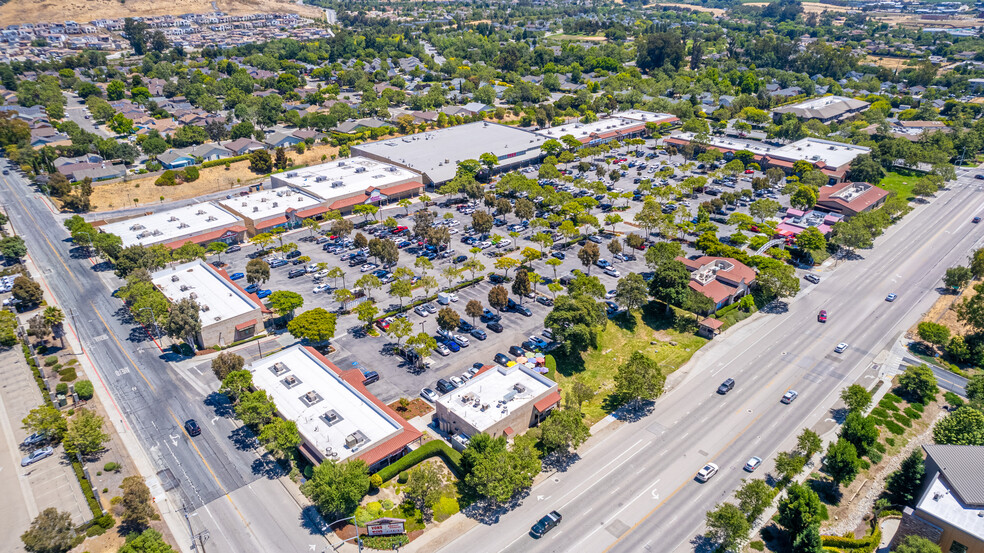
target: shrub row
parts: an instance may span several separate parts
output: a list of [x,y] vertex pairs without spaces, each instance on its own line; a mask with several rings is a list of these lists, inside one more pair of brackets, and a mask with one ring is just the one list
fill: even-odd
[[822,536],[822,543],[825,549],[829,547],[852,550],[858,553],[873,553],[880,543],[881,537],[881,532],[880,527],[876,527],[872,533],[860,539],[856,539],[838,536]]
[[368,548],[380,550],[394,550],[409,543],[409,538],[404,534],[399,535],[383,536],[363,536],[361,539],[362,544]]
[[401,472],[409,469],[421,462],[432,457],[440,455],[453,473],[460,478],[463,472],[460,464],[461,460],[461,454],[439,440],[431,440],[394,463],[380,470],[377,474],[386,482]]
[[894,421],[886,420],[884,426],[892,433],[897,435],[901,435],[906,431],[903,427]]
[[888,411],[899,411],[898,407],[894,402],[888,401],[884,398],[878,402],[878,406]]
[[[910,419],[914,421],[919,420],[922,416],[922,412],[918,410],[911,407],[907,407],[904,411],[904,414]],[[916,404],[921,406],[922,408],[921,404]]]
[[881,407],[875,407],[870,414],[876,417],[881,419],[885,419],[889,417],[887,410]]
[[228,163],[234,163],[249,160],[251,155],[246,154],[245,155],[237,156],[215,160],[207,161],[203,162],[200,166],[203,168],[218,166],[222,166]]
[[899,423],[906,427],[912,427],[912,421],[907,416],[899,412],[895,412],[897,413],[893,413],[893,418]]
[[86,479],[81,465],[77,460],[73,460],[72,465],[83,492],[86,498],[89,507],[93,515],[93,518],[101,518],[104,514],[103,510],[94,495],[90,482]]

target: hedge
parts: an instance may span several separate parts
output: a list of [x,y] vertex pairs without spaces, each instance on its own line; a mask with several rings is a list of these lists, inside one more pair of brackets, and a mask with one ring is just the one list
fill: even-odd
[[439,440],[432,440],[377,472],[384,482],[388,481],[400,473],[413,467],[425,460],[435,456],[440,456],[456,476],[460,478],[464,474],[461,465],[461,454]]
[[544,364],[548,371],[545,376],[550,379],[556,382],[557,381],[556,366],[556,360],[552,355],[548,354],[544,356]]
[[908,427],[912,427],[912,421],[906,416],[902,413],[898,412],[894,412],[893,416],[896,421],[904,426]]
[[822,543],[825,548],[830,547],[851,550],[858,553],[873,553],[880,543],[881,539],[881,529],[877,525],[872,533],[860,539],[855,539],[838,536],[821,536]]
[[223,166],[227,163],[234,163],[251,159],[249,154],[245,154],[245,155],[230,157],[216,160],[206,161],[201,164],[201,168],[204,168],[218,166]]
[[890,420],[886,420],[884,426],[892,433],[897,435],[901,435],[906,431],[902,426],[895,422]]
[[904,410],[904,414],[913,421],[918,420],[922,417],[922,412],[912,408],[913,407],[908,407]]
[[882,407],[875,407],[869,414],[881,419],[885,419],[889,417],[888,411]]
[[94,495],[90,482],[86,479],[81,465],[77,460],[73,460],[72,463],[73,468],[94,518],[102,517],[104,514],[103,510]]

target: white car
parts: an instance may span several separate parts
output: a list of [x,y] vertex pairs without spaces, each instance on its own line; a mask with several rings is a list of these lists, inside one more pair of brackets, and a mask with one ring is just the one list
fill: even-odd
[[378,267],[376,264],[372,263],[369,263],[362,265],[359,271],[363,273],[368,272],[377,269]]
[[616,295],[616,290],[613,289],[608,291],[605,295],[605,299],[613,299]]
[[317,294],[328,291],[332,288],[331,287],[328,283],[324,283],[324,284],[319,285],[314,288],[313,291],[314,294]]
[[620,277],[620,272],[617,270],[611,267],[607,267],[604,269],[604,273],[609,276],[615,277],[616,278]]
[[456,333],[453,337],[454,341],[458,343],[462,347],[467,347],[470,345],[468,339],[464,336]]
[[848,343],[840,342],[833,350],[837,353],[841,353],[845,351],[848,347]]
[[450,381],[457,387],[463,386],[464,382],[464,381],[461,377],[457,376],[452,376],[451,378],[450,376]]
[[748,472],[752,472],[756,470],[762,463],[762,459],[756,456],[752,456],[746,463],[743,469]]
[[306,267],[306,271],[309,273],[316,273],[318,270],[318,264],[316,263],[311,263]]
[[434,350],[438,353],[443,356],[447,356],[450,355],[451,351],[444,344],[438,343],[437,344]]
[[423,305],[421,305],[414,308],[414,312],[419,315],[423,317],[427,317],[430,313]]
[[706,482],[712,478],[718,471],[719,469],[717,465],[713,463],[708,463],[697,473],[696,478],[701,482]]

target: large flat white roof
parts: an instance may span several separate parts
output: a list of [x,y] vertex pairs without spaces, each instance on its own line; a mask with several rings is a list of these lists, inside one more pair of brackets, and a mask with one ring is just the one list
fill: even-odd
[[458,162],[470,159],[478,159],[482,153],[491,153],[499,159],[501,164],[530,161],[540,157],[540,147],[547,139],[531,132],[513,127],[490,122],[475,122],[361,145],[353,146],[353,150],[391,161],[425,174],[435,183],[446,182],[455,176]]
[[236,212],[247,218],[254,220],[261,220],[276,216],[283,216],[287,209],[302,210],[323,204],[323,200],[301,191],[288,188],[278,188],[276,189],[265,189],[252,192],[244,196],[234,196],[230,199],[220,200],[220,204],[228,209]]
[[384,188],[388,186],[418,179],[419,175],[406,169],[382,162],[362,157],[354,157],[310,167],[295,170],[272,176],[273,187],[289,186],[304,190],[324,200],[332,200],[364,191],[371,187]]
[[468,381],[462,386],[439,398],[438,402],[465,421],[480,432],[490,427],[550,389],[556,387],[556,384],[533,370],[521,365],[509,367],[496,366],[480,374]]
[[296,423],[300,433],[309,444],[328,457],[341,461],[375,447],[403,430],[402,425],[388,415],[377,405],[341,378],[340,374],[324,364],[303,346],[297,345],[250,364],[249,370],[253,373],[253,384],[272,396],[278,410],[283,417]]
[[257,304],[239,288],[212,270],[201,259],[158,271],[152,275],[152,281],[173,304],[188,297],[195,300],[200,306],[199,316],[203,327],[223,321],[259,308]]
[[[710,146],[731,150],[747,150],[759,155],[766,155],[788,161],[805,160],[815,162],[822,162],[826,165],[834,167],[840,167],[853,161],[859,155],[869,153],[871,148],[844,143],[814,138],[807,138],[782,146],[775,146],[757,141],[730,137],[710,136],[707,141]],[[695,135],[689,132],[674,133],[671,137],[691,141]]]
[[634,128],[644,126],[646,122],[657,122],[677,120],[676,115],[650,112],[639,110],[632,110],[627,112],[620,112],[606,118],[590,123],[573,122],[534,131],[535,133],[545,137],[558,139],[565,135],[571,135],[578,139],[583,141],[593,135],[605,136],[621,132],[626,132]]
[[114,234],[121,238],[123,247],[138,245],[148,246],[163,243],[169,243],[185,237],[196,236],[243,223],[241,218],[213,203],[199,203],[191,205],[175,208],[104,225],[100,227],[101,231]]
[[916,507],[974,536],[978,539],[984,540],[984,508],[965,504],[961,500],[942,476],[941,473],[937,473]]

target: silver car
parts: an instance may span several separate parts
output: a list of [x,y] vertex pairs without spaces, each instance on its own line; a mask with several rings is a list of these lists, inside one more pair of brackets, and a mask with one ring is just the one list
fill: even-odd
[[51,456],[54,452],[53,447],[49,446],[44,448],[36,450],[26,457],[23,458],[21,462],[21,466],[24,467],[28,466],[45,458]]

